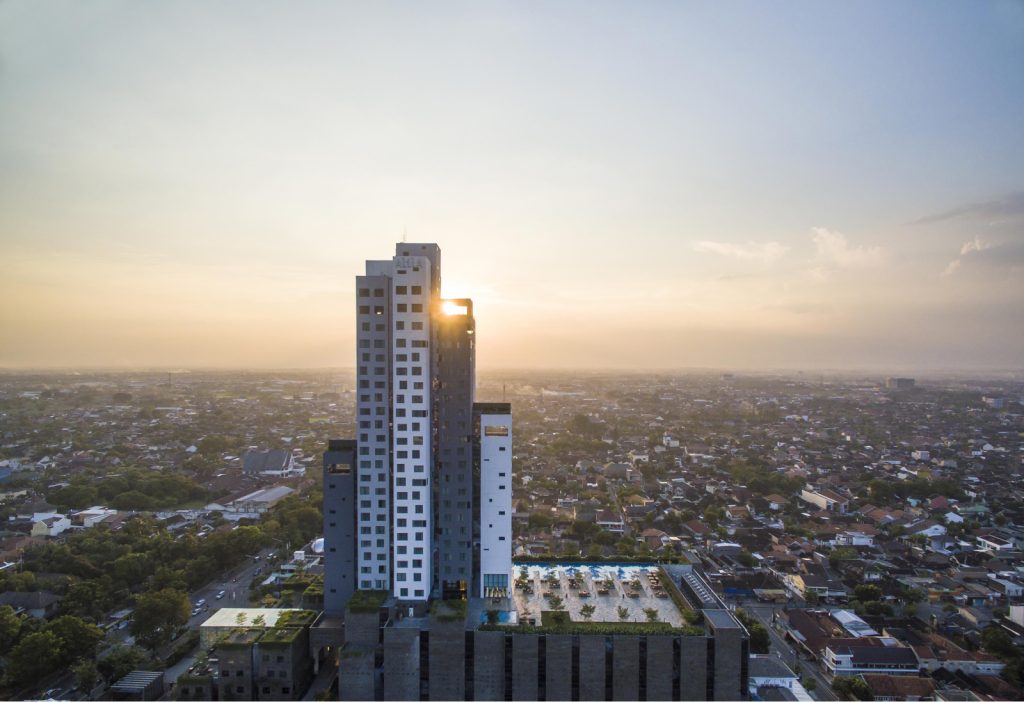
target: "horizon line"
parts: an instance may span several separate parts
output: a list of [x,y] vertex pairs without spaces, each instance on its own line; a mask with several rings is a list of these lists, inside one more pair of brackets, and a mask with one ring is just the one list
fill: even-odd
[[[990,366],[964,367],[940,366],[770,366],[760,367],[738,366],[660,366],[644,368],[617,366],[578,367],[568,366],[501,366],[478,368],[478,372],[487,374],[505,372],[553,372],[586,374],[611,372],[629,374],[697,373],[787,373],[792,374],[815,373],[865,373],[869,374],[904,373],[959,373],[966,374],[991,373],[1024,373],[1024,367]],[[170,374],[228,372],[304,372],[308,373],[327,372],[355,372],[355,366],[191,366],[107,366],[101,365],[55,366],[0,366],[0,374],[71,373],[164,373]]]

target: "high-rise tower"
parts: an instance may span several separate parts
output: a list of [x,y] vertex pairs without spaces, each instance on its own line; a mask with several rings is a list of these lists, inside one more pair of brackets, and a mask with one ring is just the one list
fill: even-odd
[[435,400],[435,412],[437,431],[435,510],[436,522],[436,574],[435,593],[445,597],[466,597],[473,575],[473,546],[474,538],[473,503],[474,491],[472,411],[475,381],[475,325],[471,300],[446,300],[442,305],[442,314],[436,320],[436,352],[437,368]]
[[440,250],[436,244],[401,243],[390,261],[366,261],[365,275],[357,276],[357,370],[356,525],[356,581],[358,589],[389,590],[399,601],[423,601],[434,595],[467,596],[474,580],[474,549],[476,529],[474,520],[473,415],[475,376],[475,323],[470,299],[442,300],[440,294]]

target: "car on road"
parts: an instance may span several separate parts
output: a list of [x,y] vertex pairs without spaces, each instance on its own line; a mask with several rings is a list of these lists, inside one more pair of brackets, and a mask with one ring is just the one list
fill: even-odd
[[201,598],[201,599],[197,600],[195,604],[196,608],[201,607],[206,604],[206,600]]
[[215,599],[223,599],[226,594],[226,590],[221,590],[216,594]]

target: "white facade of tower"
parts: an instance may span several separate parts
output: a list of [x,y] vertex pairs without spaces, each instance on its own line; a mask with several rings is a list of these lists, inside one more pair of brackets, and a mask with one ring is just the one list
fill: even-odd
[[480,414],[480,597],[508,596],[512,572],[512,419],[509,413],[495,414]]
[[432,413],[436,370],[432,358],[432,318],[439,301],[439,249],[434,244],[399,244],[392,260],[366,262],[365,274],[357,277],[357,496],[357,588],[367,590],[387,590],[402,600],[425,600],[431,595],[433,541],[432,486]]
[[392,306],[393,330],[392,366],[393,418],[393,454],[392,493],[394,500],[393,530],[394,544],[394,594],[402,599],[423,600],[430,596],[432,527],[431,492],[431,391],[431,265],[428,258],[416,256],[395,256],[394,263]]

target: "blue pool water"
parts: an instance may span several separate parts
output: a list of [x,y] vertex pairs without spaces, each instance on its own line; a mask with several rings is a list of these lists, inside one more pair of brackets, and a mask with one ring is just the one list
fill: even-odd
[[[498,623],[508,623],[510,620],[510,612],[504,611],[498,611]],[[488,623],[488,617],[486,611],[481,613],[480,618],[480,623]]]

